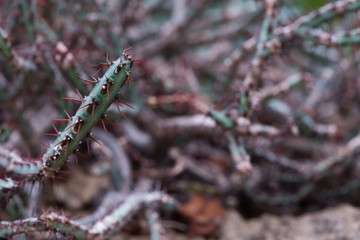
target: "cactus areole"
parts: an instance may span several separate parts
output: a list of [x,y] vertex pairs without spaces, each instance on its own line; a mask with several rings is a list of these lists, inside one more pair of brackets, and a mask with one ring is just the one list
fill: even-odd
[[118,98],[120,90],[130,78],[130,70],[134,61],[130,55],[126,54],[126,49],[121,56],[116,60],[102,65],[108,66],[108,69],[102,77],[95,80],[94,87],[90,94],[82,99],[82,102],[75,115],[70,118],[67,125],[62,132],[58,132],[57,138],[50,146],[42,158],[42,169],[40,175],[47,177],[53,177],[56,172],[65,164],[71,154],[76,151],[79,145],[85,138],[90,136],[91,130],[99,120],[103,117],[105,112],[110,106]]

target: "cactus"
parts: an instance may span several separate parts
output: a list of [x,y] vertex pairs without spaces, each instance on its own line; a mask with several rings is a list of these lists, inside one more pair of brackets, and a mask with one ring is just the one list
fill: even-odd
[[80,100],[70,99],[82,103],[75,114],[75,115],[66,120],[68,124],[62,132],[57,132],[57,138],[50,146],[42,158],[42,168],[40,175],[47,177],[53,177],[56,172],[65,164],[71,154],[77,150],[79,144],[87,137],[92,138],[90,135],[91,130],[100,119],[104,126],[104,121],[108,121],[104,117],[105,112],[115,100],[115,102],[120,112],[119,106],[122,104],[128,105],[120,100],[119,92],[126,82],[131,82],[130,71],[132,64],[135,60],[132,59],[130,55],[126,54],[127,48],[120,58],[112,62],[103,63],[102,65],[105,65],[109,67],[108,69],[102,77],[97,79],[93,75],[93,81],[83,79],[84,81],[95,84],[93,89],[88,96],[85,97]]
[[[78,146],[84,138],[89,138],[93,139],[90,132],[97,122],[101,120],[106,132],[105,121],[110,122],[105,117],[105,112],[114,101],[119,111],[122,104],[128,105],[120,99],[120,89],[124,86],[126,82],[131,83],[130,70],[134,61],[129,54],[125,53],[130,49],[126,49],[121,56],[117,60],[110,62],[107,57],[107,62],[101,64],[109,67],[102,77],[97,79],[93,76],[93,81],[82,79],[95,85],[89,96],[85,97],[80,100],[70,99],[81,103],[81,104],[75,115],[66,120],[68,123],[64,130],[60,132],[54,127],[57,134],[47,134],[57,136],[56,140],[52,143],[42,157],[41,161],[37,160],[33,161],[26,161],[17,154],[4,148],[0,148],[0,166],[4,168],[7,173],[11,173],[18,178],[28,180],[38,180],[42,178],[52,178],[67,161],[70,155],[77,150]],[[7,192],[18,187],[17,182],[10,178],[1,182],[1,193]]]
[[4,168],[8,174],[9,173],[10,173],[16,176],[20,176],[23,178],[31,178],[40,172],[41,168],[41,164],[40,161],[26,161],[22,158],[16,153],[12,151],[10,151],[2,147],[0,147],[0,166]]
[[[117,232],[121,228],[137,213],[146,206],[159,204],[165,208],[174,208],[176,201],[164,193],[154,191],[156,192],[144,193],[136,193],[129,196],[114,209],[109,212],[103,219],[100,219],[91,226],[85,225],[54,212],[49,213],[45,212],[37,218],[34,217],[22,220],[12,221],[14,222],[4,221],[0,221],[0,238],[10,237],[17,234],[24,233],[48,231],[51,230],[56,234],[57,232],[69,237],[72,237],[76,239],[102,239]],[[153,219],[151,219],[150,224],[152,224]]]
[[[188,230],[190,235],[202,235],[211,238],[219,224],[224,222],[223,207],[214,206],[210,211],[217,214],[197,213],[204,221],[199,222],[197,218],[182,217],[181,207],[176,215],[166,215],[164,219],[180,221],[184,223],[162,225],[163,210],[158,204],[171,205],[171,198],[163,191],[180,198],[182,206],[193,194],[226,200],[225,204],[251,217],[266,211],[300,213],[339,201],[335,199],[321,199],[326,195],[344,195],[348,197],[359,188],[360,165],[356,162],[360,145],[359,129],[357,105],[359,101],[360,81],[358,74],[360,31],[357,14],[360,8],[360,0],[320,1],[314,5],[310,0],[302,0],[303,9],[279,0],[243,1],[230,0],[223,4],[218,1],[166,1],[158,0],[136,1],[70,1],[21,1],[3,0],[0,4],[0,101],[0,144],[0,204],[6,205],[0,215],[0,238],[43,238],[43,232],[52,233],[56,239],[108,239],[124,227],[124,235],[135,226],[152,239],[165,239],[167,230],[175,228],[177,234]],[[101,56],[105,51],[121,53],[126,44],[131,44],[145,61],[138,66],[139,87],[128,92],[126,88],[131,84],[130,71],[134,61],[125,50],[119,58],[111,62],[107,60],[92,77],[83,80],[86,70],[79,64]],[[121,123],[120,128],[108,133],[104,124],[113,124],[106,118],[105,111],[115,118],[112,111],[126,105],[121,99],[125,93],[138,110],[131,112],[131,119]],[[53,137],[40,155],[38,141],[53,122],[47,119],[59,109],[70,108],[74,110],[60,121],[63,125],[48,135]],[[72,159],[87,142],[90,158],[75,172],[64,171]],[[59,188],[51,186],[55,196],[50,198],[47,183],[58,180],[70,180]],[[67,95],[71,86],[77,90],[80,98]],[[128,219],[136,215],[140,216],[138,225]],[[28,156],[40,156],[33,160],[20,156],[19,152]],[[49,210],[55,206],[63,206],[60,211]],[[89,139],[96,141],[90,151]],[[143,229],[145,220],[149,231]],[[62,97],[70,102],[59,101]]]
[[18,188],[18,184],[10,178],[5,178],[7,179],[0,179],[0,197],[2,197],[7,196],[9,192],[13,191]]

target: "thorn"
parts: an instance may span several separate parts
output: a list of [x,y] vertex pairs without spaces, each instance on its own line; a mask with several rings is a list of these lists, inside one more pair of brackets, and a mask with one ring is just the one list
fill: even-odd
[[89,139],[87,137],[86,142],[87,140],[87,144],[88,154],[90,150],[89,149]]
[[106,62],[110,64],[111,66],[111,64],[108,59],[108,51],[106,54]]
[[62,98],[62,99],[67,100],[83,103],[81,102],[83,101],[72,98]]
[[71,117],[70,116],[64,108],[64,111],[70,121]]
[[93,105],[92,114],[94,121],[96,121],[94,116],[95,108],[95,102]]
[[127,81],[127,85],[125,93],[125,96],[126,98],[128,93],[129,87],[130,86],[128,82]]
[[142,60],[139,59],[138,59],[131,60],[134,62],[138,62]]
[[109,92],[110,84],[107,84],[107,102],[109,102]]
[[108,53],[106,53],[106,63],[99,63],[98,65],[94,65],[96,66],[100,65],[105,66],[110,66],[111,64],[111,63],[108,59]]
[[53,119],[53,121],[64,122],[69,122],[69,119]]
[[107,135],[108,137],[109,135],[104,122],[105,121],[101,120],[103,127]]
[[104,117],[103,120],[116,127],[119,127],[117,125]]
[[76,141],[78,140],[78,137],[81,127],[82,124],[79,124],[79,127],[77,132]]
[[99,82],[97,81],[99,80],[96,80],[95,76],[97,75],[102,68],[100,68],[97,70],[98,71],[93,74],[95,75],[92,75],[93,80],[94,78],[95,83]]
[[89,103],[79,108],[80,109],[84,108],[93,104],[92,102],[90,103]]
[[77,154],[85,158],[87,158],[85,157],[87,156],[82,153],[78,151],[76,151],[75,154]]
[[55,146],[62,144],[64,141],[63,139],[62,141],[58,142]]
[[57,137],[58,135],[59,134],[47,133],[42,134],[48,136],[53,136]]
[[128,81],[126,82],[132,84],[136,86],[137,85],[133,82],[129,80],[125,80]]
[[96,140],[96,139],[91,136],[89,136],[90,139],[94,141],[100,145],[103,145],[101,143]]
[[[84,81],[88,83],[92,83],[93,84],[97,83],[97,81],[93,81],[82,78],[80,75],[76,75],[77,77]],[[100,67],[99,71],[101,69]]]
[[50,146],[50,145],[43,143],[40,144],[43,146],[49,148]]
[[123,101],[119,99],[117,99],[117,101],[124,104],[129,107],[133,109],[135,109],[135,108]]
[[93,65],[96,66],[100,66],[98,65],[105,66],[110,66],[112,64],[106,63],[100,63],[97,65]]
[[55,127],[54,123],[52,123],[53,127],[57,134],[58,136],[59,134],[59,133],[56,127]]
[[79,167],[77,157],[78,156],[74,155],[75,162],[77,167]]
[[66,143],[65,156],[67,156],[68,152],[68,148],[69,142]]
[[128,48],[124,50],[123,51],[122,55],[123,55],[128,51],[133,48],[131,47]]
[[77,88],[75,88],[77,93],[80,97],[81,99],[85,99],[84,98],[81,94]]
[[126,70],[125,70],[127,77],[126,81],[128,81],[126,82],[132,84],[136,86],[136,84],[132,82],[132,79],[130,73]]
[[98,63],[100,64],[97,64],[91,65],[95,67],[102,66],[110,66],[110,64],[106,63]]
[[78,123],[79,122],[76,122],[72,124],[63,131],[66,131]]
[[125,114],[120,110],[120,106],[118,105],[120,105],[116,100],[115,103],[116,105],[118,110],[124,118],[126,118]]

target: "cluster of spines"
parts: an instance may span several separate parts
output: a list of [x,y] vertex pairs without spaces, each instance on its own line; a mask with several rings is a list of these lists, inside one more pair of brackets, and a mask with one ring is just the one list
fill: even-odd
[[47,151],[43,156],[42,161],[42,169],[41,174],[47,177],[51,177],[67,162],[69,157],[73,152],[77,152],[78,146],[86,137],[96,141],[91,135],[91,130],[100,119],[106,132],[105,122],[114,124],[105,118],[105,112],[114,101],[122,115],[120,108],[124,105],[132,107],[120,99],[120,90],[126,83],[133,84],[130,74],[130,69],[134,61],[129,54],[126,54],[127,48],[123,53],[121,57],[116,60],[111,62],[106,57],[106,63],[100,63],[100,65],[110,67],[100,79],[95,77],[99,70],[92,76],[92,80],[81,79],[88,83],[94,84],[94,87],[89,96],[84,97],[78,92],[80,100],[72,98],[64,98],[67,100],[75,101],[81,103],[75,115],[72,117],[66,113],[69,119],[55,119],[55,121],[63,121],[68,123],[64,130],[60,132],[54,127],[57,134],[47,134],[58,137],[49,147]]

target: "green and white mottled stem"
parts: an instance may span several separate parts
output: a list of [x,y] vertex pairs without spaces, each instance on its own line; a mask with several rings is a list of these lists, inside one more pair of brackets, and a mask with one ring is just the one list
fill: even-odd
[[302,27],[295,33],[299,36],[307,40],[308,40],[321,44],[331,46],[339,45],[352,44],[356,44],[360,43],[360,28],[357,28],[349,31],[345,31],[337,33],[333,33],[333,34],[317,29],[313,29],[305,27]]
[[77,239],[88,239],[89,231],[87,227],[67,218],[56,213],[44,213],[38,218],[34,217],[21,220],[11,221],[0,221],[0,238],[8,238],[18,234],[36,232],[40,232],[47,231],[51,230],[55,232],[60,232],[66,236],[71,237]]
[[102,219],[96,222],[91,228],[90,233],[96,236],[104,237],[116,232],[126,224],[133,216],[145,207],[148,207],[154,204],[159,204],[163,206],[163,207],[172,208],[176,205],[176,202],[170,197],[168,195],[161,192],[153,192],[149,193],[135,193],[125,198],[123,203],[121,204]]
[[36,218],[33,217],[21,220],[11,221],[0,221],[0,238],[8,238],[18,234],[36,232],[52,231],[55,233],[60,233],[67,237],[78,239],[102,239],[117,232],[138,212],[145,207],[150,207],[154,204],[159,204],[165,207],[169,207],[173,208],[176,204],[174,200],[167,195],[161,192],[153,192],[149,193],[134,193],[123,200],[125,201],[110,212],[104,218],[99,220],[91,227],[80,223],[76,220],[72,220],[55,212],[49,213],[45,212],[40,217]]
[[165,240],[166,238],[165,234],[165,230],[161,224],[159,217],[159,214],[155,209],[149,208],[145,212],[148,225],[150,232],[150,240]]
[[276,24],[276,17],[278,13],[278,0],[266,0],[265,3],[266,9],[266,13],[259,35],[256,48],[256,52],[254,57],[251,62],[251,66],[244,80],[244,86],[248,87],[256,83],[257,79],[261,75],[262,69],[263,58],[265,45],[266,41],[271,37],[273,28]]
[[113,102],[118,100],[119,91],[130,78],[130,71],[133,61],[129,55],[123,53],[123,55],[115,61],[107,63],[109,67],[105,74],[100,78],[98,80],[90,94],[82,99],[81,104],[74,116],[70,118],[67,125],[63,131],[58,133],[58,137],[50,146],[42,158],[42,174],[46,177],[53,177],[56,172],[65,164],[71,154],[77,149],[79,144],[87,137],[89,137],[91,130],[100,119],[104,116],[105,112]]
[[31,178],[38,174],[40,174],[39,173],[41,169],[41,162],[39,161],[26,161],[22,158],[15,152],[2,147],[0,147],[0,167],[4,168],[7,173],[9,174],[13,174],[17,176],[22,176],[19,178]]
[[8,196],[9,192],[14,192],[19,186],[19,184],[15,182],[15,181],[10,178],[5,178],[7,179],[0,179],[0,197],[3,197]]

